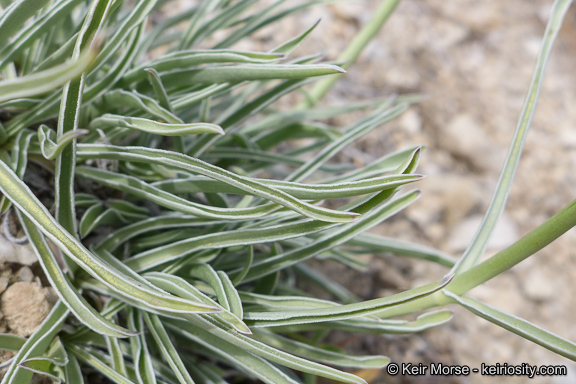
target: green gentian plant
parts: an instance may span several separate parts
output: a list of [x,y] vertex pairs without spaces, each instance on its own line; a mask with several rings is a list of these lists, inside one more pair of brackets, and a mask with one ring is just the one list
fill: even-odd
[[[463,294],[536,252],[576,224],[573,203],[518,242],[482,263],[477,264],[506,200],[538,96],[546,62],[570,1],[559,0],[555,3],[524,110],[494,198],[482,226],[465,255],[458,260],[435,249],[365,233],[418,199],[418,191],[398,192],[403,186],[422,179],[416,172],[421,150],[418,146],[389,154],[360,169],[336,162],[335,155],[362,136],[401,114],[418,98],[406,96],[353,103],[343,107],[315,106],[392,13],[398,1],[385,0],[339,60],[340,66],[320,62],[317,56],[295,57],[292,53],[316,25],[267,53],[236,50],[233,45],[263,27],[319,2],[313,1],[281,8],[282,0],[253,12],[254,0],[208,0],[151,26],[148,17],[168,1],[3,0],[0,18],[0,143],[1,212],[16,215],[59,299],[38,330],[27,339],[7,334],[0,335],[0,348],[17,351],[1,383],[26,383],[35,371],[58,382],[83,383],[85,371],[93,370],[117,383],[210,383],[243,382],[250,377],[269,383],[313,382],[317,376],[344,383],[364,383],[350,369],[383,368],[390,360],[384,356],[352,356],[334,348],[321,347],[327,329],[378,334],[416,332],[446,323],[453,314],[444,305],[454,303],[570,359],[576,358],[575,344]],[[390,296],[359,302],[348,290],[303,263],[311,258],[329,258],[355,269],[366,268],[357,254],[394,252],[452,268],[428,284]],[[54,198],[47,207],[23,180],[34,164],[54,174]],[[332,116],[365,109],[366,118],[348,127],[334,127],[324,122]],[[304,275],[335,298],[331,301],[316,298],[295,283]],[[278,109],[273,102],[299,89],[308,97],[294,109]],[[389,318],[414,313],[420,314],[411,321]],[[152,50],[163,49],[164,54],[151,59]],[[306,145],[293,144],[304,137]]]

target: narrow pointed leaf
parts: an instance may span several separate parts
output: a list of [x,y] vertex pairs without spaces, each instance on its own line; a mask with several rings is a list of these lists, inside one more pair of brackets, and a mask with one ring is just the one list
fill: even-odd
[[90,128],[95,129],[103,129],[119,127],[133,129],[144,132],[166,136],[173,136],[192,135],[204,133],[221,134],[225,133],[218,125],[206,123],[176,124],[162,123],[147,119],[134,117],[129,117],[110,114],[106,114],[93,120],[90,124]]
[[[398,212],[410,204],[418,198],[419,193],[415,191],[405,195],[397,199],[381,205],[374,209],[370,212],[365,214],[355,222],[341,226],[337,229],[325,234],[314,242],[306,246],[274,256],[254,264],[248,274],[245,280],[254,280],[267,274],[275,272],[301,261],[311,258],[348,241],[363,232]],[[368,207],[373,204],[377,204],[378,196],[373,199],[369,200],[364,204]],[[380,192],[386,196],[388,191]],[[365,208],[361,206],[356,210]]]
[[[10,166],[15,172],[18,177],[23,178],[28,164],[28,152],[33,135],[33,132],[27,131],[21,131],[12,142],[10,154],[11,154],[11,162]],[[12,203],[5,195],[0,200],[0,213],[6,213],[10,208]]]
[[84,324],[96,332],[114,337],[123,337],[132,336],[136,333],[112,323],[101,315],[91,306],[87,302],[74,287],[66,275],[62,272],[52,251],[40,231],[33,225],[32,221],[27,218],[20,215],[21,221],[24,225],[27,236],[30,240],[37,255],[43,270],[50,282],[52,286],[56,288],[56,292],[60,298],[77,318]]
[[231,309],[228,300],[227,294],[224,288],[223,283],[220,277],[216,271],[209,264],[201,263],[192,265],[189,272],[191,277],[195,277],[200,279],[209,284],[216,294],[219,304],[223,307],[228,311]]
[[[75,234],[77,229],[74,200],[74,190],[75,144],[75,140],[71,140],[70,145],[65,146],[56,159],[55,166],[55,217],[65,230]],[[86,76],[84,72],[80,77],[69,81],[63,89],[57,124],[57,134],[58,142],[64,141],[68,135],[75,136],[79,126],[80,111],[82,104],[82,96],[84,89]],[[73,58],[80,60],[82,51],[88,49],[92,49],[96,36],[103,26],[111,8],[112,0],[95,0],[89,7],[87,16],[81,26],[73,53]],[[76,266],[68,262],[70,268],[73,274]]]
[[255,305],[261,308],[272,311],[273,310],[284,310],[289,311],[294,308],[307,309],[313,309],[339,306],[340,304],[331,301],[314,298],[303,296],[268,295],[267,295],[250,292],[245,292],[241,291],[240,296],[243,302],[247,305]]
[[[112,365],[115,370],[121,374],[126,376],[127,374],[126,366],[120,344],[117,338],[112,337],[108,336],[105,336],[107,348],[110,355],[112,359],[113,365]],[[135,336],[139,334],[136,331]]]
[[200,69],[189,69],[185,70],[160,73],[161,78],[164,85],[167,89],[174,89],[180,87],[184,84],[188,85],[193,84],[208,84],[231,83],[246,81],[284,79],[286,80],[311,78],[310,77],[344,73],[345,71],[338,67],[333,65],[322,64],[306,65],[282,64],[241,64],[237,65],[217,65]]
[[68,132],[58,139],[55,131],[43,124],[38,129],[38,141],[39,141],[42,154],[46,159],[52,160],[59,156],[66,146],[79,137],[86,134],[90,131],[83,129],[79,129]]
[[268,363],[266,360],[247,352],[241,347],[232,344],[216,337],[208,337],[203,336],[203,330],[198,328],[184,327],[171,324],[169,326],[172,331],[187,339],[208,349],[218,356],[227,363],[235,365],[258,378],[265,383],[274,384],[296,384],[298,383],[272,364]]
[[356,317],[364,316],[378,312],[389,307],[398,305],[423,297],[427,296],[445,287],[450,282],[451,276],[438,282],[433,283],[397,294],[382,298],[370,300],[363,302],[338,306],[327,308],[304,310],[285,312],[262,312],[258,313],[250,312],[245,315],[246,320],[251,326],[258,327],[304,323],[330,321],[348,319]]
[[0,81],[0,102],[3,102],[14,99],[39,95],[51,91],[60,87],[69,81],[76,78],[86,71],[94,60],[95,54],[93,51],[86,51],[78,60],[70,61],[52,68],[25,76],[10,80]]
[[451,267],[456,263],[457,259],[452,256],[434,248],[425,246],[419,244],[406,242],[387,237],[380,236],[372,234],[361,234],[346,244],[360,246],[372,253],[393,253],[430,261],[434,262],[447,267]]
[[[145,233],[160,230],[166,230],[172,228],[200,227],[213,225],[217,223],[216,221],[201,219],[194,216],[167,214],[169,215],[156,216],[121,228],[111,234],[95,247],[95,250],[105,249],[112,252],[118,248],[121,244],[130,240],[135,237]],[[218,223],[227,223],[224,221],[218,221]]]
[[[402,185],[421,180],[423,176],[407,174],[409,175],[389,175],[371,178],[357,181],[331,184],[308,184],[289,182],[281,180],[258,180],[264,184],[276,188],[289,194],[296,198],[303,199],[317,200],[322,199],[334,199],[352,197],[395,188]],[[171,193],[197,192],[212,193],[249,194],[249,191],[242,190],[216,180],[200,176],[195,176],[184,179],[170,179],[154,183],[153,185]]]
[[563,356],[572,360],[576,361],[576,343],[570,341],[525,320],[516,316],[507,313],[489,305],[472,298],[464,296],[459,296],[445,289],[443,293],[450,298],[471,312],[493,323],[541,346]]
[[344,367],[362,369],[376,369],[385,367],[391,360],[384,356],[355,356],[348,354],[340,353],[325,349],[301,342],[268,332],[259,331],[255,334],[255,338],[272,346],[287,352],[312,360],[340,367]]
[[318,20],[309,28],[299,35],[295,37],[275,48],[271,52],[287,54],[287,55],[291,53],[301,45],[301,44],[306,38],[317,26],[321,22]]
[[322,181],[322,183],[337,183],[358,180],[372,177],[397,170],[400,165],[408,158],[411,158],[419,147],[413,147],[396,152],[383,156],[362,168],[357,169],[335,177],[331,177]]
[[99,69],[102,66],[118,51],[120,46],[124,43],[132,32],[141,25],[144,20],[153,9],[157,2],[156,0],[143,0],[137,2],[128,14],[117,27],[113,36],[109,38],[106,44],[98,56],[95,63],[95,70]]
[[198,303],[194,303],[175,297],[161,294],[156,291],[147,289],[138,284],[131,278],[113,269],[89,251],[72,235],[63,228],[50,214],[47,210],[37,199],[30,190],[13,172],[5,163],[0,162],[0,190],[6,196],[48,237],[75,262],[85,270],[113,290],[119,293],[130,297],[146,305],[181,312],[213,311],[212,308],[199,306]]
[[168,292],[193,300],[199,300],[208,305],[215,306],[222,308],[222,312],[216,313],[214,316],[218,317],[225,323],[229,325],[240,333],[251,334],[251,331],[247,325],[238,317],[224,308],[201,292],[187,281],[180,277],[158,272],[150,272],[145,275],[146,279]]
[[286,178],[287,181],[299,181],[305,178],[318,168],[342,149],[353,141],[366,134],[381,124],[396,117],[406,110],[409,105],[402,103],[384,111],[380,111],[349,131],[343,136],[326,147],[317,155]]
[[47,0],[19,0],[13,2],[10,6],[3,10],[2,14],[0,16],[0,45],[6,42],[11,35],[24,25],[27,20],[33,16],[38,10],[44,8],[49,1]]
[[[372,40],[388,19],[401,0],[385,0],[380,2],[379,6],[373,13],[372,17],[355,36],[344,52],[338,57],[338,61],[345,62],[345,67],[347,68],[354,63],[363,50]],[[319,83],[312,89],[305,105],[315,104],[331,89],[341,76],[331,79],[327,79]]]
[[251,245],[247,248],[249,249],[247,258],[244,265],[241,271],[240,271],[236,274],[232,276],[232,282],[235,287],[241,283],[248,272],[253,262],[254,258],[254,249],[253,245]]
[[[187,322],[179,320],[168,320],[182,329],[187,331],[188,329],[198,337],[216,345],[225,342],[222,347],[225,351],[225,344],[231,344],[239,348],[244,351],[241,355],[246,354],[246,352],[254,354],[270,361],[290,368],[346,383],[356,383],[365,384],[364,380],[354,375],[292,355],[284,352],[260,342],[248,336],[238,333],[234,334],[218,327],[214,320],[207,317],[190,317]],[[198,331],[199,328],[205,331]],[[210,333],[206,332],[210,328]]]
[[147,251],[136,255],[126,261],[126,265],[137,271],[144,271],[167,262],[181,258],[203,249],[225,248],[231,246],[256,244],[277,241],[305,235],[331,228],[336,224],[333,224],[317,221],[307,220],[293,223],[278,225],[265,228],[245,229],[241,229],[223,232],[218,232],[183,240]]
[[213,50],[197,50],[179,51],[165,55],[157,59],[148,62],[132,70],[125,75],[124,79],[129,82],[141,80],[146,77],[145,69],[150,68],[159,72],[190,68],[196,65],[222,63],[265,63],[277,60],[284,56],[279,53],[262,53],[242,51],[211,49]]
[[64,369],[64,377],[66,383],[71,383],[84,384],[84,380],[79,363],[75,356],[69,353],[69,362]]
[[121,147],[93,144],[78,145],[78,158],[104,158],[108,159],[152,163],[169,166],[203,175],[226,183],[244,190],[250,191],[256,195],[277,203],[306,216],[319,220],[331,222],[347,222],[355,220],[358,214],[347,212],[340,212],[316,206],[300,201],[285,193],[274,188],[270,188],[252,179],[238,175],[204,162],[198,159],[177,153],[149,148],[129,147]]
[[164,358],[168,363],[177,377],[180,383],[187,384],[193,384],[194,382],[188,372],[168,334],[161,320],[154,314],[143,313],[143,318]]
[[261,217],[280,208],[277,204],[267,204],[254,207],[233,209],[235,208],[221,208],[195,203],[163,191],[148,184],[135,177],[90,167],[83,167],[81,166],[76,168],[77,175],[96,182],[103,185],[123,191],[148,200],[167,208],[184,213],[191,214],[200,217],[225,219],[232,220],[236,219],[241,220]]
[[384,320],[368,318],[357,318],[339,321],[324,323],[308,323],[277,327],[273,330],[280,332],[300,332],[307,331],[324,330],[328,327],[335,330],[342,330],[348,332],[353,332],[375,334],[407,334],[421,332],[428,329],[445,324],[451,320],[453,316],[451,311],[447,310],[440,310],[425,313],[419,316],[414,321],[398,320]]
[[68,346],[69,351],[82,363],[91,367],[103,375],[111,380],[115,383],[120,384],[136,384],[125,376],[119,373],[103,361],[101,360],[93,353],[89,349],[73,344]]
[[[23,29],[6,45],[2,44],[2,48],[0,51],[0,69],[6,67],[10,62],[27,48],[34,43],[34,41],[44,34],[58,22],[73,10],[82,1],[78,0],[61,0],[63,1],[54,2],[48,10],[40,17],[36,19],[25,28]],[[29,4],[21,4],[27,8]],[[21,9],[25,12],[28,12],[23,8]],[[9,22],[8,18],[4,22]]]
[[467,250],[454,268],[455,272],[465,271],[474,266],[480,258],[504,208],[517,170],[525,142],[537,104],[542,86],[546,67],[556,38],[561,28],[564,19],[573,0],[555,0],[544,36],[531,81],[506,159],[490,204],[481,224]]
[[171,111],[172,109],[171,103],[169,99],[168,94],[162,82],[158,73],[155,69],[151,68],[146,68],[143,70],[147,73],[148,80],[152,86],[153,89],[159,104],[161,107]]
[[135,108],[143,112],[148,114],[158,120],[163,120],[169,123],[178,124],[184,123],[183,121],[160,104],[155,100],[145,95],[141,94],[136,91],[128,91],[120,89],[116,89],[106,93],[102,97],[103,104],[112,108],[119,106]]
[[130,313],[128,320],[130,326],[139,331],[139,335],[130,339],[130,343],[135,367],[136,375],[139,383],[146,384],[157,384],[156,375],[152,366],[152,361],[144,331],[144,322],[142,318],[143,316],[140,311],[133,309]]

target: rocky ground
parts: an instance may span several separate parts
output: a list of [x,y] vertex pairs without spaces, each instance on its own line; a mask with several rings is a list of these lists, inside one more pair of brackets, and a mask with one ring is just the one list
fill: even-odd
[[[350,161],[367,162],[387,152],[417,144],[427,146],[419,170],[428,177],[417,186],[424,192],[421,199],[400,216],[377,229],[381,234],[436,247],[456,256],[462,254],[488,205],[520,111],[551,5],[552,0],[484,0],[403,0],[385,27],[326,100],[330,104],[384,96],[394,93],[422,93],[429,97],[399,118],[371,134],[345,153]],[[576,56],[576,9],[571,9],[561,32],[549,65],[540,101],[506,211],[488,247],[487,257],[510,244],[559,210],[574,198],[576,177],[572,171],[576,163],[576,92],[576,73],[573,69]],[[570,383],[576,381],[576,364],[474,316],[454,306],[455,317],[450,324],[418,335],[342,339],[343,345],[365,353],[384,353],[396,362],[462,364],[477,368],[482,363],[565,364],[569,371],[568,377],[536,378],[533,383]],[[496,279],[472,291],[472,296],[530,321],[569,339],[576,340],[574,288],[576,255],[576,232],[572,230],[547,248]],[[380,1],[364,0],[317,7],[284,24],[282,31],[264,30],[255,36],[252,46],[272,48],[286,37],[295,35],[321,17],[322,22],[299,53],[323,50],[328,59],[334,59],[377,6]],[[359,280],[357,276],[343,279],[352,289],[366,296],[381,296],[436,280],[445,271],[428,263],[389,256],[371,258],[371,269]],[[43,288],[31,268],[7,264],[0,275],[1,310],[4,314],[2,328],[19,316],[10,316],[10,293],[18,283],[40,301],[36,305],[50,305],[51,292]],[[412,383],[440,382],[432,377],[392,378],[382,374],[373,382]],[[454,383],[489,383],[496,379],[474,376],[442,380]],[[523,383],[526,377],[497,378],[498,382]],[[0,241],[0,251],[9,246]],[[23,327],[19,334],[26,335],[29,331]]]
[[[422,198],[398,219],[378,229],[384,234],[437,247],[456,256],[461,255],[475,231],[488,205],[519,114],[552,2],[540,1],[404,0],[385,27],[329,98],[332,103],[344,98],[368,98],[390,93],[418,92],[429,98],[356,145],[365,161],[384,152],[416,144],[424,144],[427,148],[419,171],[429,176],[417,186],[423,191]],[[550,62],[540,101],[506,211],[489,245],[486,257],[505,247],[558,211],[573,199],[576,183],[573,171],[576,160],[576,111],[572,106],[575,99],[576,76],[574,71],[576,12],[571,9]],[[396,362],[437,362],[478,366],[482,363],[536,364],[566,364],[569,370],[569,377],[537,378],[534,383],[567,383],[576,380],[576,364],[507,332],[458,308],[454,308],[455,318],[449,325],[418,335],[363,342],[369,351],[388,354]],[[576,276],[574,272],[576,232],[572,230],[552,245],[496,279],[472,291],[472,296],[523,318],[572,340],[576,340],[574,299],[571,294]],[[331,5],[317,32],[330,48],[329,55],[369,18],[378,1],[359,1],[346,4]],[[374,257],[370,281],[382,288],[382,294],[423,283],[442,273],[425,263]],[[437,382],[438,378],[390,378],[383,375],[381,381],[411,383]],[[454,379],[450,382],[461,383],[494,382],[494,378],[472,376]],[[515,377],[501,381],[521,384],[527,378]],[[350,157],[359,156],[358,151],[350,150]]]
[[[400,93],[420,93],[428,96],[425,101],[413,107],[397,120],[372,133],[345,152],[351,161],[367,163],[383,153],[422,143],[426,149],[419,171],[428,177],[417,186],[423,191],[422,198],[399,217],[377,229],[383,234],[436,247],[455,256],[460,256],[475,232],[489,203],[521,109],[552,3],[547,1],[403,0],[383,29],[325,101],[330,104]],[[576,179],[572,171],[576,161],[576,109],[571,107],[575,100],[576,12],[571,8],[549,64],[541,97],[506,211],[489,243],[485,258],[504,248],[557,212],[574,198]],[[571,383],[576,379],[576,364],[455,307],[455,318],[450,324],[418,335],[384,338],[347,338],[342,342],[359,351],[388,354],[395,362],[463,364],[478,368],[482,364],[565,364],[568,369],[568,377],[536,377],[533,383]],[[576,233],[573,229],[547,248],[504,274],[471,292],[472,296],[572,340],[576,340],[574,299],[571,294],[576,276],[574,272]],[[282,35],[292,35],[321,17],[321,23],[302,50],[323,50],[329,59],[335,59],[363,23],[367,22],[380,1],[372,0],[333,4],[307,13],[295,22],[285,25]],[[361,295],[380,296],[429,282],[445,272],[427,263],[390,257],[373,257],[371,270],[360,280],[357,275],[340,279]],[[437,377],[391,377],[381,374],[374,382],[419,383],[439,382]],[[275,46],[278,36],[270,30],[259,33],[253,44]],[[493,383],[495,378],[473,375],[465,378],[450,378],[453,383]],[[526,377],[498,378],[498,382],[523,383]],[[337,271],[334,276],[347,276]]]

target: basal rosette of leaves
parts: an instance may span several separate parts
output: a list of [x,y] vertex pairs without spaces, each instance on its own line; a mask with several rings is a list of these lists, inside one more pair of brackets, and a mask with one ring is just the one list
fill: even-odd
[[[267,53],[233,49],[235,44],[257,30],[321,2],[286,3],[281,1],[255,9],[256,0],[209,0],[152,25],[149,17],[169,1],[3,0],[0,18],[0,187],[2,212],[17,218],[59,300],[38,330],[29,339],[0,334],[0,348],[17,351],[9,362],[2,383],[27,383],[35,371],[59,382],[82,383],[85,370],[96,371],[116,383],[232,383],[255,379],[269,383],[313,382],[317,376],[345,384],[366,382],[353,371],[383,368],[390,360],[384,356],[351,356],[322,342],[327,329],[378,334],[416,332],[446,323],[453,316],[446,308],[422,313],[426,309],[456,302],[473,312],[561,354],[574,359],[573,343],[462,294],[534,253],[538,247],[527,247],[525,238],[492,258],[493,264],[476,264],[487,238],[504,204],[538,94],[545,63],[569,1],[556,1],[530,93],[494,202],[475,241],[460,261],[435,249],[365,233],[418,199],[418,191],[399,189],[422,178],[417,172],[420,147],[401,149],[359,169],[337,160],[337,154],[346,146],[401,114],[418,98],[405,96],[357,102],[340,108],[315,105],[388,18],[398,1],[384,1],[341,57],[340,66],[321,62],[319,56],[298,57],[294,52],[316,25]],[[347,290],[302,263],[313,258],[329,258],[355,269],[365,268],[357,254],[391,252],[454,268],[448,277],[431,276],[429,284],[386,297],[356,303]],[[556,216],[535,231],[543,246],[574,225],[571,205]],[[54,192],[41,200],[23,178],[35,169],[42,169],[54,178]],[[311,279],[336,300],[319,300],[295,285],[300,275]],[[362,109],[367,117],[348,127],[335,127],[327,123],[332,116]],[[297,90],[308,96],[293,109],[277,109],[274,102]],[[389,317],[417,313],[410,322]],[[160,48],[164,54],[150,58]]]

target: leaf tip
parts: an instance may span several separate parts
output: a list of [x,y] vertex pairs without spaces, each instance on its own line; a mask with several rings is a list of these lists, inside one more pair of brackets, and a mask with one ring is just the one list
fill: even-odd
[[234,328],[240,333],[248,335],[251,335],[252,333],[251,329],[243,322],[239,323],[241,324],[235,324]]
[[214,131],[215,133],[220,135],[224,135],[225,133],[224,129],[220,126],[219,125],[215,125],[214,127]]
[[441,286],[445,286],[449,283],[451,282],[455,275],[454,272],[443,277],[440,283]]
[[343,68],[335,65],[331,65],[331,68],[335,70],[338,73],[344,74],[348,72]]

